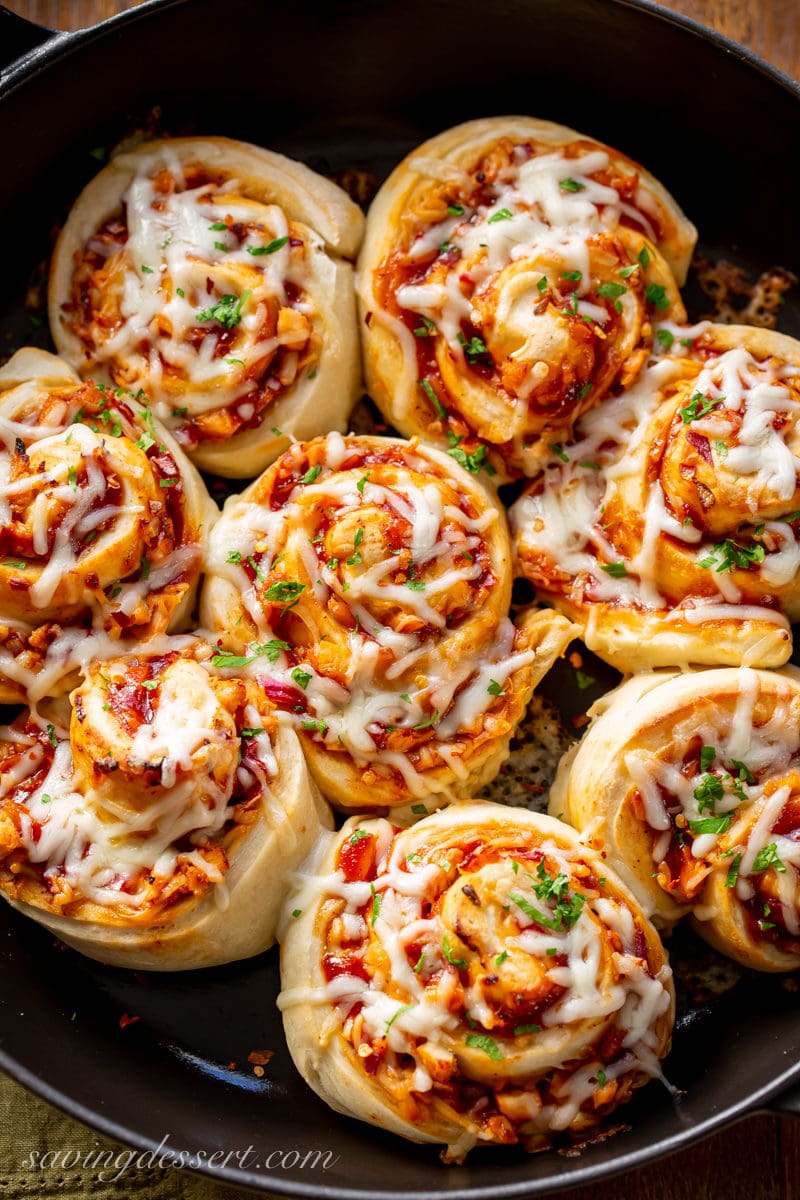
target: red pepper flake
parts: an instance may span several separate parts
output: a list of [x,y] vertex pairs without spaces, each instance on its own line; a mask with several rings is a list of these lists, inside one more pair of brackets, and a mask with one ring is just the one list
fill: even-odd
[[571,666],[576,669],[580,669],[583,665],[583,660],[581,654],[575,650],[569,656],[568,660]]
[[132,1016],[126,1012],[122,1014],[119,1020],[119,1027],[123,1029],[130,1025],[139,1021],[141,1017],[137,1016]]
[[581,713],[571,717],[571,724],[576,729],[584,728],[589,722],[589,716],[585,713]]
[[263,1067],[269,1063],[275,1052],[271,1050],[265,1050],[255,1049],[250,1052],[248,1056],[248,1063]]
[[235,1061],[231,1060],[228,1064],[227,1068],[230,1072],[236,1070],[237,1065]]

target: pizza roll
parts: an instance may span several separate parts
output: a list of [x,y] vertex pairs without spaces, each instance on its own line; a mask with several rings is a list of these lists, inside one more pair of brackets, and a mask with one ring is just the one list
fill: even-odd
[[246,477],[261,471],[287,445],[286,436],[307,437],[344,424],[361,382],[350,259],[358,249],[363,223],[361,213],[340,188],[300,164],[261,148],[223,138],[179,138],[146,143],[117,155],[84,190],[72,210],[56,246],[51,269],[49,299],[51,331],[60,353],[81,372],[150,395],[155,413],[201,467],[227,476]]
[[281,1007],[289,1050],[303,1078],[332,1108],[416,1141],[446,1144],[446,1159],[460,1161],[476,1143],[522,1144],[531,1151],[547,1146],[558,1133],[584,1134],[630,1097],[632,1091],[660,1072],[659,1062],[669,1048],[674,1010],[672,979],[664,948],[642,909],[597,854],[582,844],[572,829],[548,817],[487,802],[453,805],[401,831],[384,819],[351,818],[337,836],[329,837],[287,901],[281,936]]
[[563,814],[606,859],[663,928],[690,911],[700,934],[716,948],[746,966],[773,972],[800,967],[800,671],[790,667],[774,673],[742,667],[683,674],[664,672],[634,677],[600,701],[596,719],[575,751],[568,751],[551,794],[550,812]]
[[789,621],[800,618],[800,426],[800,343],[783,335],[745,326],[699,326],[694,337],[677,338],[669,326],[662,329],[668,352],[651,361],[636,384],[582,418],[574,444],[561,448],[510,511],[519,569],[545,598],[583,626],[587,646],[624,673],[655,666],[698,664],[781,666],[792,651]]
[[190,616],[208,533],[218,512],[197,472],[170,435],[155,422],[143,396],[81,380],[65,362],[41,350],[29,348],[18,351],[0,372],[0,700],[20,700],[38,687],[37,677],[45,667],[51,689],[50,669],[70,656],[64,626],[79,628],[82,639],[90,628],[113,639],[146,639],[185,624]]
[[307,772],[297,738],[276,715],[254,682],[215,670],[210,646],[194,638],[163,639],[157,653],[137,653],[93,664],[72,696],[68,730],[25,713],[0,735],[0,890],[10,903],[86,955],[108,964],[151,970],[189,969],[229,962],[259,953],[271,946],[287,873],[297,868],[328,819]]
[[267,695],[294,718],[313,774],[325,794],[339,807],[364,809],[409,807],[423,812],[479,788],[497,773],[533,688],[570,640],[572,624],[552,612],[536,612],[515,628],[509,617],[511,578],[508,534],[502,510],[455,459],[422,445],[387,438],[332,435],[293,447],[239,497],[229,499],[210,546],[207,581],[201,599],[201,619],[228,651],[260,663],[259,677]]
[[456,444],[506,479],[535,472],[549,444],[565,439],[580,413],[597,404],[613,385],[634,380],[651,348],[655,318],[686,319],[677,287],[684,279],[697,233],[655,178],[620,153],[564,127],[525,117],[499,117],[465,123],[434,137],[410,154],[391,174],[371,206],[357,272],[367,388],[388,420],[407,436],[423,434],[444,448]]

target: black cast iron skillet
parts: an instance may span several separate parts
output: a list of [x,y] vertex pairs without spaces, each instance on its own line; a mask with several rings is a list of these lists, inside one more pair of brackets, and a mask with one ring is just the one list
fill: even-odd
[[[48,255],[50,230],[99,164],[91,152],[112,143],[159,104],[162,127],[242,137],[292,155],[327,173],[362,167],[381,177],[423,137],[469,117],[507,112],[528,113],[572,125],[642,160],[671,189],[701,230],[701,247],[755,272],[779,264],[800,275],[795,198],[800,192],[800,91],[792,82],[719,36],[641,0],[410,0],[389,6],[369,0],[295,0],[289,5],[232,0],[155,0],[83,33],[54,35],[0,10],[0,129],[2,264],[0,339],[43,340],[21,304],[34,267]],[[0,1065],[27,1086],[96,1128],[136,1147],[196,1155],[191,1164],[230,1182],[276,1192],[327,1198],[498,1200],[583,1184],[650,1161],[763,1107],[800,1116],[800,1015],[797,982],[745,973],[732,991],[717,999],[685,969],[674,1048],[666,1070],[680,1097],[652,1083],[618,1117],[631,1127],[573,1157],[477,1151],[466,1166],[444,1169],[432,1148],[421,1148],[333,1115],[300,1080],[288,1059],[273,1001],[278,988],[276,952],[228,968],[172,976],[134,975],[90,964],[2,905],[0,912]],[[563,667],[550,682],[565,708],[584,706]],[[672,958],[708,963],[712,954],[682,934]],[[276,1051],[261,1079],[246,1061],[254,1048]],[[798,298],[786,305],[781,328],[800,334]]]

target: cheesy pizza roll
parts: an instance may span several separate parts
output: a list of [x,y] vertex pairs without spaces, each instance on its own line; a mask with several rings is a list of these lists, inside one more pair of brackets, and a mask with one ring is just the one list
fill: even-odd
[[154,970],[191,969],[256,955],[271,945],[287,873],[299,865],[327,819],[293,732],[281,723],[255,683],[214,669],[211,647],[196,638],[164,639],[157,653],[138,653],[93,664],[72,696],[68,729],[24,715],[0,734],[0,890],[11,904],[90,957],[114,965]]
[[208,579],[201,598],[201,618],[226,650],[253,663],[267,696],[294,718],[313,774],[325,794],[342,808],[408,807],[423,812],[480,787],[497,773],[533,688],[570,640],[572,624],[552,612],[531,613],[517,628],[508,617],[511,584],[509,539],[503,512],[457,460],[438,451],[397,439],[332,435],[292,447],[241,496],[229,499],[210,547]]
[[487,802],[453,805],[401,831],[383,819],[351,818],[337,836],[329,837],[287,901],[282,930],[280,1006],[290,1053],[304,1079],[332,1108],[419,1142],[445,1143],[445,1160],[458,1161],[477,1143],[521,1144],[531,1151],[543,1148],[558,1134],[586,1134],[659,1070],[669,1046],[674,1010],[672,979],[664,948],[642,909],[597,854],[582,844],[572,829],[548,817]]
[[252,476],[274,459],[289,435],[303,437],[344,425],[361,379],[350,260],[358,248],[363,222],[360,212],[339,187],[300,164],[260,148],[223,138],[179,138],[146,143],[116,156],[84,190],[72,210],[56,246],[51,270],[49,298],[51,332],[59,350],[78,371],[151,395],[155,413],[201,467],[232,477]]
[[690,911],[703,938],[744,965],[774,972],[800,967],[800,672],[791,667],[772,673],[743,667],[679,674],[668,672],[637,676],[598,703],[599,714],[576,750],[567,753],[551,795],[550,809],[575,825],[618,872],[663,927]]
[[622,154],[561,126],[521,116],[471,121],[436,136],[411,153],[391,174],[371,206],[357,272],[367,388],[389,421],[408,436],[423,434],[440,446],[457,445],[505,479],[534,472],[549,444],[565,438],[580,413],[599,402],[613,385],[634,380],[652,344],[655,318],[685,319],[677,286],[685,277],[697,233],[657,180]]
[[146,639],[184,624],[190,615],[208,533],[218,512],[197,472],[169,434],[155,422],[145,396],[82,381],[63,361],[38,349],[22,349],[0,371],[0,697],[7,701],[24,698],[47,657],[58,658],[58,641],[65,625],[105,632],[110,638]]
[[789,622],[800,617],[800,426],[800,343],[783,335],[750,327],[704,326],[680,340],[665,326],[663,344],[669,351],[651,361],[636,384],[582,418],[574,444],[555,447],[550,461],[510,511],[518,565],[540,594],[583,626],[587,646],[625,673],[648,667],[699,664],[780,666],[792,651]]

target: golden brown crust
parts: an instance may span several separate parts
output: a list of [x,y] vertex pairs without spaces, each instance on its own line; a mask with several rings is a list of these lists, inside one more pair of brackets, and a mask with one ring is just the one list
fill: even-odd
[[[478,1141],[543,1149],[557,1132],[589,1130],[647,1080],[669,1045],[673,1012],[671,976],[662,944],[631,894],[568,827],[549,818],[488,803],[464,802],[426,818],[410,829],[398,831],[385,822],[352,818],[337,836],[324,838],[297,891],[287,899],[282,936],[282,991],[279,1001],[290,1051],[303,1077],[333,1108],[416,1141],[445,1142],[449,1160],[459,1160]],[[652,1016],[644,1027],[637,1024],[637,995],[646,996]]]
[[11,904],[85,954],[108,964],[154,970],[194,969],[259,954],[272,943],[286,873],[300,864],[329,817],[308,775],[296,737],[278,722],[254,681],[220,674],[210,666],[211,648],[197,639],[177,639],[164,643],[157,654],[135,654],[94,664],[73,694],[69,736],[33,716],[22,716],[2,748],[3,765],[10,774],[1,804],[0,889]]
[[768,666],[782,666],[792,650],[789,623],[800,612],[800,488],[797,484],[800,446],[796,407],[800,391],[800,342],[770,331],[730,326],[700,326],[686,340],[670,330],[667,352],[649,363],[638,383],[583,418],[575,443],[562,453],[566,466],[554,459],[511,510],[518,566],[539,591],[583,627],[588,646],[623,671],[693,663]]
[[285,448],[287,436],[310,436],[326,428],[343,428],[360,383],[350,262],[360,240],[363,219],[358,209],[337,186],[298,163],[254,146],[222,138],[179,138],[145,143],[114,158],[86,188],[73,207],[54,252],[49,289],[50,324],[58,349],[80,372],[148,392],[158,417],[171,428],[200,467],[234,477],[252,476]]
[[340,808],[429,808],[476,790],[498,771],[533,688],[571,638],[572,625],[552,612],[532,614],[516,630],[508,618],[511,582],[508,534],[501,509],[455,460],[429,448],[395,439],[332,436],[292,448],[242,495],[229,501],[211,547],[208,579],[201,600],[201,618],[234,653],[263,653],[265,687],[295,719],[312,772],[326,795]]
[[718,949],[746,966],[768,971],[794,970],[800,963],[800,855],[795,838],[800,824],[800,736],[800,673],[793,667],[776,672],[724,668],[685,674],[660,672],[634,677],[596,704],[593,724],[578,747],[566,755],[551,793],[550,812],[560,812],[596,850],[602,850],[660,927],[669,929],[681,916],[692,913],[697,931]]
[[367,388],[390,422],[408,436],[422,433],[446,449],[451,438],[460,438],[467,453],[484,452],[501,480],[534,472],[548,443],[563,441],[580,413],[598,402],[615,382],[634,379],[652,343],[654,320],[686,318],[675,282],[683,280],[696,233],[660,185],[629,160],[567,128],[526,118],[508,117],[467,123],[442,133],[411,153],[386,181],[371,207],[358,270]]

